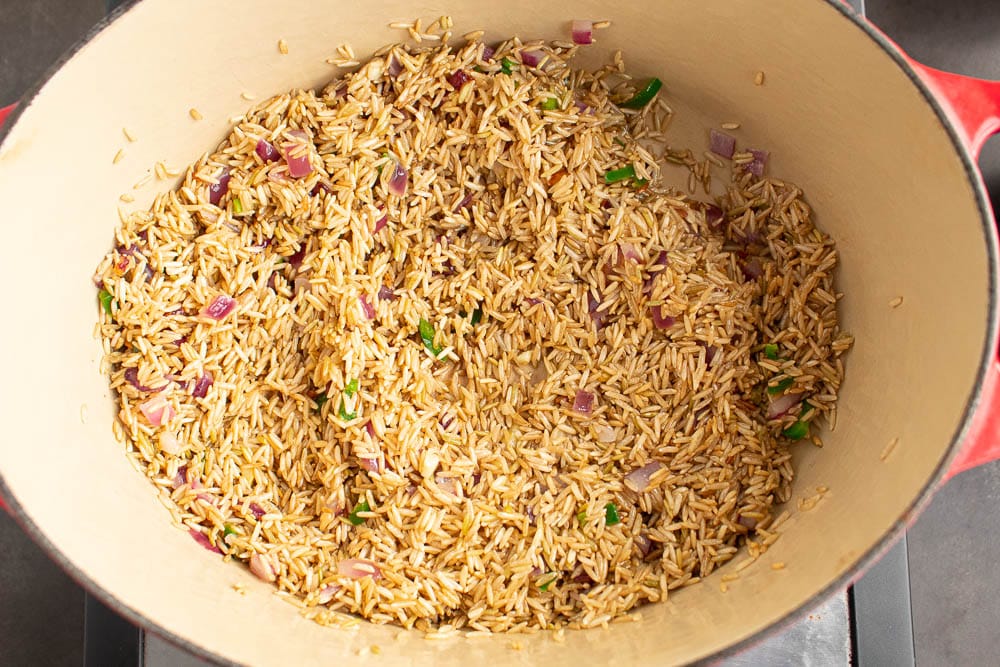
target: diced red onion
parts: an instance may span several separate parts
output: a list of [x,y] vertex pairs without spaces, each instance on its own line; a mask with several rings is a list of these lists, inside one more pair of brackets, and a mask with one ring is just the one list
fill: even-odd
[[526,297],[525,299],[526,303],[530,306],[534,306],[539,304],[543,302],[539,299],[532,297]]
[[769,152],[764,150],[754,149],[751,148],[747,150],[753,155],[753,160],[746,165],[746,170],[758,177],[762,177],[769,157]]
[[473,200],[474,196],[474,192],[469,192],[461,199],[455,207],[454,210],[456,213],[465,208],[469,206]]
[[399,76],[403,69],[403,67],[401,63],[395,56],[391,56],[387,65],[386,71],[390,77],[395,78]]
[[375,318],[376,312],[373,306],[369,301],[367,295],[361,295],[358,299],[360,307],[366,319],[371,320]]
[[455,478],[438,475],[435,478],[435,482],[440,489],[452,495],[457,495],[457,486]]
[[339,562],[337,566],[338,573],[342,575],[353,579],[357,579],[368,576],[378,580],[381,576],[381,570],[375,562],[367,559],[357,558],[351,558]]
[[633,535],[633,542],[642,555],[644,557],[648,555],[652,548],[651,540],[645,534],[641,534]]
[[322,588],[317,595],[317,603],[321,605],[327,605],[341,588],[339,585],[327,585]]
[[706,222],[711,230],[718,231],[724,226],[725,220],[724,212],[716,204],[705,204],[705,214]]
[[157,388],[149,387],[141,384],[138,380],[138,369],[134,367],[130,367],[125,370],[124,375],[124,379],[133,387],[140,391],[148,393],[157,393],[162,391],[169,385],[167,384]]
[[375,438],[376,434],[374,426],[370,420],[364,426],[365,430],[370,437]]
[[275,161],[281,158],[279,151],[269,142],[261,138],[257,143],[255,149],[256,154],[260,157],[263,162],[267,163]]
[[297,270],[302,264],[306,251],[306,246],[303,242],[300,246],[298,250],[294,252],[291,256],[287,257],[287,260],[290,265]]
[[180,467],[179,467],[172,481],[172,488],[175,490],[187,483],[186,474],[187,476],[187,466],[185,465]]
[[783,416],[798,406],[802,399],[803,394],[794,392],[785,394],[773,398],[769,404],[766,415],[768,419],[776,419]]
[[387,226],[388,218],[387,214],[384,214],[376,223],[372,234],[376,234]]
[[590,392],[581,389],[577,391],[575,397],[573,405],[573,411],[583,414],[591,414],[593,409],[594,395]]
[[764,271],[761,261],[758,257],[753,257],[741,265],[742,271],[746,278],[751,279],[757,279],[763,275]]
[[487,62],[492,61],[495,54],[495,48],[488,45],[484,45],[483,49],[482,60],[483,62]]
[[159,436],[159,442],[160,450],[172,455],[178,455],[183,449],[175,434],[169,431],[162,431]]
[[758,522],[756,518],[741,515],[736,522],[740,525],[747,528],[749,530],[754,530]]
[[389,192],[397,196],[402,196],[406,193],[408,182],[408,172],[402,165],[394,161],[393,164],[393,170],[388,180],[388,188]]
[[288,181],[287,174],[287,167],[283,168],[279,168],[281,167],[267,171],[267,179],[272,182],[280,183],[284,183]]
[[300,293],[307,293],[311,292],[311,283],[307,275],[301,275],[296,276],[293,282],[293,293],[297,294]]
[[698,344],[705,349],[705,357],[707,366],[711,364],[717,352],[717,348],[714,346],[710,346],[702,341],[698,341]]
[[536,517],[533,508],[530,506],[528,506],[525,511],[525,513],[529,521],[529,525],[530,524],[534,525]]
[[715,153],[727,159],[731,159],[735,151],[735,137],[726,133],[711,128],[710,133],[710,150]]
[[378,298],[381,300],[394,300],[398,298],[394,291],[386,286],[384,285],[380,287],[378,294]]
[[381,472],[381,467],[378,458],[363,457],[359,457],[359,460],[361,467],[370,472]]
[[321,192],[325,192],[329,194],[333,194],[333,188],[331,184],[324,179],[321,179],[315,184],[310,192],[310,196],[315,196]]
[[663,468],[663,464],[653,461],[641,467],[631,471],[624,478],[624,484],[630,489],[639,493],[645,492],[649,488],[651,477],[656,473]]
[[140,404],[139,408],[151,425],[156,426],[161,426],[171,420],[175,415],[175,411],[164,396],[158,395]]
[[217,320],[222,320],[235,309],[236,303],[235,299],[227,295],[217,295],[209,305],[201,310],[199,314],[204,317],[208,317]]
[[606,425],[600,425],[595,428],[598,441],[605,444],[616,441],[618,437],[617,432],[614,428]]
[[211,204],[218,205],[223,197],[228,191],[228,187],[230,179],[230,169],[225,167],[218,178],[217,183],[209,185],[209,200]]
[[294,129],[287,132],[292,137],[296,140],[283,145],[285,160],[288,167],[288,172],[291,177],[296,178],[301,178],[313,172],[313,168],[309,160],[309,154],[310,142],[307,135],[303,130]]
[[588,311],[596,329],[600,330],[604,325],[607,315],[607,311],[603,311],[599,310],[600,302],[594,294],[588,292]]
[[545,54],[539,50],[522,50],[520,53],[522,63],[528,67],[537,67],[541,61]]
[[572,23],[572,40],[575,44],[582,45],[588,45],[593,43],[593,22],[588,20],[574,20]]
[[204,398],[207,394],[208,390],[214,382],[213,376],[209,371],[205,371],[198,379],[195,383],[192,389],[192,396],[198,398]]
[[254,517],[259,520],[266,512],[259,504],[253,502],[249,504],[249,508]]
[[650,312],[654,326],[658,329],[668,329],[674,326],[676,321],[674,317],[668,315],[663,312],[663,305],[658,306],[650,306]]
[[644,282],[643,287],[643,292],[647,294],[650,293],[655,282],[655,278],[667,268],[668,262],[668,253],[662,250],[658,255],[652,266],[647,271],[648,276]]
[[460,69],[446,76],[446,80],[457,90],[460,90],[465,83],[472,80],[472,76],[463,70]]
[[199,544],[204,548],[212,552],[220,554],[225,554],[222,550],[212,544],[208,537],[198,530],[191,528],[193,529],[189,529],[189,535]]
[[252,573],[262,580],[268,582],[274,582],[277,578],[277,574],[274,567],[266,556],[255,553],[249,558],[249,567]]

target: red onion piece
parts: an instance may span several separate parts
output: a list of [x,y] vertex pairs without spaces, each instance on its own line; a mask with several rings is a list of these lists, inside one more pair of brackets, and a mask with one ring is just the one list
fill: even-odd
[[259,520],[266,512],[259,504],[255,503],[250,503],[249,509],[255,518]]
[[207,394],[208,390],[214,382],[214,379],[212,375],[209,371],[205,371],[198,379],[195,383],[192,389],[192,396],[198,398],[204,398]]
[[365,430],[370,437],[375,438],[376,434],[374,427],[370,420],[364,426]]
[[762,177],[769,157],[769,152],[764,150],[754,149],[751,148],[747,150],[753,155],[753,160],[746,165],[746,170],[758,177]]
[[446,76],[446,80],[457,90],[459,90],[468,82],[472,80],[472,77],[466,72],[460,69]]
[[288,135],[294,138],[294,141],[284,144],[283,149],[289,175],[294,178],[301,178],[313,172],[313,168],[309,160],[309,155],[311,144],[306,133],[302,130],[288,130]]
[[342,575],[353,579],[357,579],[368,576],[378,580],[381,576],[381,570],[375,562],[367,559],[357,558],[351,558],[339,562],[337,566],[338,573]]
[[712,362],[716,354],[718,349],[714,346],[710,346],[702,341],[698,341],[698,344],[705,349],[705,356],[707,365],[711,365]]
[[643,284],[643,293],[649,294],[652,290],[656,277],[666,269],[668,264],[668,255],[666,251],[661,251],[657,256],[653,264],[647,271],[648,275]]
[[724,226],[725,220],[724,211],[714,204],[705,204],[705,214],[706,222],[712,231],[719,231]]
[[398,298],[394,291],[386,286],[384,285],[380,287],[378,294],[378,298],[381,300],[394,300]]
[[600,330],[604,325],[607,315],[607,311],[603,311],[599,310],[600,302],[594,294],[588,292],[588,311],[596,329]]
[[260,157],[262,161],[266,163],[276,161],[280,158],[280,153],[271,143],[261,138],[257,143],[255,149],[256,154]]
[[222,198],[228,191],[228,187],[230,179],[230,169],[225,167],[218,178],[218,182],[209,186],[209,200],[211,204],[218,205]]
[[754,530],[758,522],[756,518],[741,515],[737,521],[738,524],[745,527],[749,530]]
[[654,326],[658,329],[668,329],[674,326],[676,321],[674,317],[668,315],[663,312],[663,306],[650,306],[650,312]]
[[274,582],[277,578],[277,574],[274,567],[268,558],[260,554],[254,553],[249,560],[249,567],[252,573],[262,580],[268,582]]
[[139,405],[140,410],[152,426],[161,426],[171,420],[175,415],[175,411],[164,396],[158,395],[144,402]]
[[361,309],[366,319],[370,320],[374,319],[376,313],[374,307],[369,301],[367,295],[361,295],[358,299]]
[[435,482],[440,489],[452,495],[457,495],[457,487],[456,480],[451,477],[446,477],[442,475],[437,475],[435,478]]
[[388,218],[387,214],[381,217],[376,223],[372,234],[376,234],[387,226]]
[[307,275],[301,275],[296,276],[293,282],[293,292],[294,294],[311,292],[311,283]]
[[628,473],[624,478],[624,484],[630,489],[641,494],[649,488],[651,477],[656,473],[663,468],[663,464],[653,461]]
[[644,557],[648,555],[652,548],[652,544],[649,538],[644,534],[633,535],[633,542],[642,555]]
[[198,530],[191,528],[193,529],[189,529],[189,535],[199,544],[204,548],[215,553],[224,555],[223,551],[211,543],[208,537]]
[[469,192],[460,200],[453,210],[456,213],[465,208],[469,206],[473,200],[474,196],[474,192]]
[[408,172],[402,165],[397,162],[393,162],[393,170],[388,180],[388,188],[389,192],[397,196],[402,196],[406,193],[408,182]]
[[710,133],[710,150],[715,153],[727,159],[731,159],[735,151],[735,138],[731,135],[711,128]]
[[741,269],[746,278],[751,280],[759,278],[763,275],[764,271],[761,261],[758,257],[753,257],[746,262],[742,264]]
[[134,367],[130,367],[125,370],[124,375],[124,379],[133,387],[140,391],[148,393],[157,393],[162,391],[169,385],[167,384],[157,388],[148,387],[138,382],[138,369]]
[[335,595],[341,588],[339,585],[327,585],[322,588],[317,595],[317,604],[324,605],[328,604],[332,600]]
[[768,419],[776,419],[783,416],[798,406],[802,399],[803,394],[794,392],[785,394],[773,398],[769,404],[766,415]]
[[359,457],[359,460],[361,467],[370,472],[381,472],[381,467],[378,458],[363,457]]
[[481,58],[483,62],[491,62],[495,54],[495,48],[488,45],[484,45],[483,50],[482,58]]
[[162,431],[159,436],[159,445],[161,450],[171,455],[178,455],[183,449],[175,434],[169,431]]
[[321,179],[315,184],[310,192],[310,196],[315,196],[321,192],[325,192],[329,194],[333,194],[333,190],[332,185],[325,180],[326,179]]
[[573,405],[573,411],[583,414],[591,414],[593,409],[594,395],[590,392],[581,389],[577,391],[575,397]]
[[296,270],[301,266],[306,252],[306,248],[305,244],[302,244],[297,251],[287,258],[288,263]]
[[528,67],[537,67],[541,61],[545,54],[539,50],[522,50],[520,53],[522,63]]
[[199,314],[204,317],[208,317],[217,320],[222,320],[235,309],[236,301],[232,297],[225,295],[219,295],[214,298],[210,304],[201,310]]
[[574,20],[572,23],[572,40],[575,44],[582,45],[588,45],[593,43],[593,22],[588,20]]
[[399,60],[395,56],[391,56],[387,65],[386,71],[391,78],[395,78],[399,76],[403,69],[403,67]]
[[186,475],[187,473],[187,466],[185,465],[180,467],[179,467],[172,481],[172,488],[175,490],[187,483]]

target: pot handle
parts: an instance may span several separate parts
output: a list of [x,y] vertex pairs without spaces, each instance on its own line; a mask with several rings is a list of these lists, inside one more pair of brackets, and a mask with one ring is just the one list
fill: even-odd
[[[1000,132],[1000,81],[983,80],[938,70],[919,63],[903,53],[904,57],[941,104],[958,133],[962,142],[973,158],[978,158],[983,146],[991,136]],[[945,476],[946,480],[964,471],[1000,458],[1000,359],[995,355],[988,367],[982,380],[980,402],[976,407],[962,445]]]

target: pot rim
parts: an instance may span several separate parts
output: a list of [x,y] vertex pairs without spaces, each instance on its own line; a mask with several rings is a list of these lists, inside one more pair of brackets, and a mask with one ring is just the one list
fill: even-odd
[[[734,656],[792,626],[806,612],[860,578],[893,544],[929,503],[934,491],[942,482],[967,437],[973,418],[981,406],[983,384],[997,350],[998,306],[998,234],[991,203],[977,164],[945,109],[946,103],[933,94],[897,45],[841,0],[818,0],[834,10],[860,30],[886,53],[917,89],[951,140],[975,197],[987,249],[988,263],[988,312],[985,341],[972,391],[968,398],[960,421],[951,438],[947,451],[924,486],[890,528],[877,540],[844,572],[829,584],[789,610],[778,620],[712,654],[703,656],[699,660],[720,660]],[[0,470],[0,497],[16,521],[35,543],[80,586],[130,622],[204,659],[223,665],[239,665],[233,661],[159,626],[142,612],[123,603],[110,591],[104,589],[82,571],[44,535],[8,488]],[[0,146],[18,118],[53,76],[87,44],[121,17],[136,7],[143,0],[126,0],[123,4],[105,16],[51,66],[41,76],[24,94],[0,131]]]

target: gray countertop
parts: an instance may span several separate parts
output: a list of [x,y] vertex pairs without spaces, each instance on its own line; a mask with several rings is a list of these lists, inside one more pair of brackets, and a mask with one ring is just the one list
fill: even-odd
[[[1000,572],[991,568],[1000,545],[1000,462],[961,474],[944,487],[907,535],[907,548],[898,552],[909,566],[913,634],[916,660],[921,665],[996,664],[997,631],[1000,621]],[[81,665],[83,654],[83,592],[22,534],[14,522],[0,511],[0,665]],[[1000,80],[1000,3],[995,0],[866,0],[870,18],[914,56],[932,66]],[[0,0],[0,106],[14,101],[69,45],[85,33],[105,12],[105,0]],[[1000,139],[994,138],[984,152],[981,166],[996,202],[1000,196]],[[149,643],[159,664],[180,664],[170,648],[154,639]],[[834,617],[846,609],[845,596],[835,596],[816,614]],[[762,655],[749,652],[731,665],[763,664]],[[821,641],[842,642],[844,638],[827,633]],[[787,664],[801,664],[792,655]],[[812,632],[807,624],[799,632]]]

